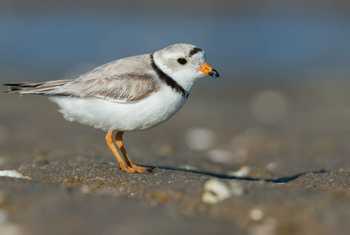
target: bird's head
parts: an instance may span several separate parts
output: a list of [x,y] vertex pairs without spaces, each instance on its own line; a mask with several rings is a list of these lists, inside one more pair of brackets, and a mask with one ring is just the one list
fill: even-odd
[[195,80],[204,77],[209,76],[213,78],[219,78],[219,73],[211,65],[207,63],[204,50],[193,45],[189,44],[180,43],[168,46],[153,53],[154,62],[163,72],[183,86],[186,90],[190,90]]

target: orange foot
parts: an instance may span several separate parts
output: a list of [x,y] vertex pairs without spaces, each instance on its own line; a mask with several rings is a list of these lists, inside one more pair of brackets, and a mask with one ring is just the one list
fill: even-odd
[[152,172],[152,168],[138,166],[134,164],[130,165],[132,166],[121,166],[120,169],[125,172],[128,173],[132,173],[130,174],[137,173],[148,173]]

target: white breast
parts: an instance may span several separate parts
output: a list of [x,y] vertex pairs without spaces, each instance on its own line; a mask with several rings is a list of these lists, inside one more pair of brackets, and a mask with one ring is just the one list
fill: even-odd
[[167,120],[182,107],[186,100],[181,94],[177,93],[167,86],[162,86],[161,89],[140,101],[132,103],[118,103],[96,98],[84,98],[62,97],[54,97],[50,99],[58,104],[61,112],[67,120],[74,121],[100,129],[107,130],[114,130],[127,131],[147,129]]

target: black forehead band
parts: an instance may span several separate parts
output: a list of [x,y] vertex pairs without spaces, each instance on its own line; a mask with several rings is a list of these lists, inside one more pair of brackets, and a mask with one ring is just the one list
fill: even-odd
[[204,51],[200,48],[195,47],[195,48],[192,49],[189,54],[190,57],[199,52],[200,52]]

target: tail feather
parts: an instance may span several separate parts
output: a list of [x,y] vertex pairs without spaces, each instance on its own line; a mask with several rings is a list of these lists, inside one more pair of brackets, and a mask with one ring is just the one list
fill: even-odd
[[6,93],[25,94],[48,95],[54,93],[56,89],[65,84],[70,80],[55,80],[57,81],[39,82],[32,82],[12,83],[7,83],[2,85],[9,87],[8,88],[8,90],[4,92]]

